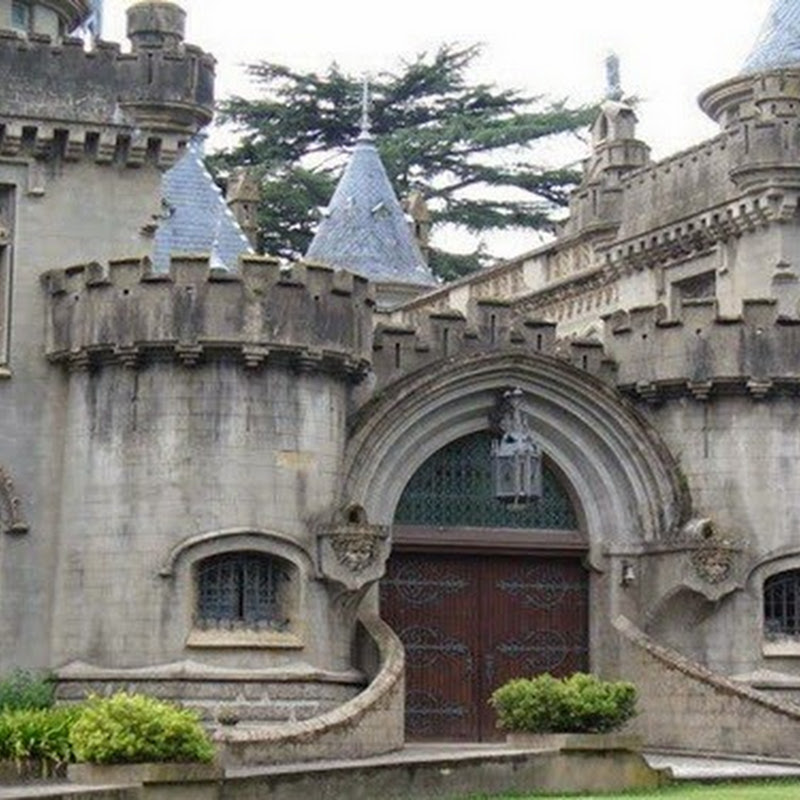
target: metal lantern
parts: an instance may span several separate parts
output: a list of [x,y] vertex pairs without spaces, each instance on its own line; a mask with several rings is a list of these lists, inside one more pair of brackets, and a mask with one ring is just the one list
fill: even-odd
[[522,392],[518,389],[505,392],[502,399],[502,408],[499,424],[501,435],[492,443],[492,465],[494,493],[498,500],[515,504],[524,504],[539,498],[542,492],[541,467],[541,452],[529,430],[521,409]]

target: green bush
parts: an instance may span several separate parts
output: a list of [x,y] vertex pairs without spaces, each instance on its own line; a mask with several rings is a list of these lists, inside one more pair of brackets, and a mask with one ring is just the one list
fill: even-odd
[[50,708],[54,703],[55,685],[50,677],[21,670],[16,670],[7,677],[0,681],[0,711],[30,710]]
[[557,679],[548,674],[531,679],[514,679],[494,691],[490,701],[498,714],[498,726],[509,731],[541,733],[572,732],[608,732],[620,727],[635,715],[636,691],[632,684],[625,682],[607,682],[585,673],[577,673],[565,679]]
[[143,695],[133,695],[122,692],[107,698],[91,697],[83,711],[72,727],[69,738],[77,760],[98,763],[179,762],[210,762],[214,755],[214,748],[195,713]]
[[66,763],[72,760],[72,752],[69,739],[70,729],[82,712],[81,706],[44,709],[29,709],[6,711],[0,714],[0,760],[40,759],[58,764]]

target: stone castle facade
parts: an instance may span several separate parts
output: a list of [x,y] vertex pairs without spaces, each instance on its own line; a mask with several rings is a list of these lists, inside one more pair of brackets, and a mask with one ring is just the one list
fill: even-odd
[[[779,0],[743,73],[703,94],[700,104],[721,126],[717,137],[656,164],[635,134],[636,113],[615,94],[604,103],[569,218],[555,243],[456,283],[435,287],[365,127],[307,260],[289,266],[251,253],[242,231],[252,233],[252,187],[239,175],[229,211],[204,173],[194,137],[212,117],[214,59],[183,41],[184,14],[174,3],[145,1],[128,9],[129,53],[99,40],[90,51],[67,34],[90,14],[84,1],[0,2],[0,319],[0,674],[18,666],[55,671],[65,700],[124,687],[170,697],[201,709],[231,764],[381,753],[412,738],[491,739],[495,734],[485,699],[497,683],[520,674],[587,669],[636,681],[643,697],[638,727],[651,745],[795,756],[800,713],[800,507],[798,503],[800,337],[800,59],[793,48],[800,4]],[[499,499],[499,441],[521,429],[535,442],[532,485]]]

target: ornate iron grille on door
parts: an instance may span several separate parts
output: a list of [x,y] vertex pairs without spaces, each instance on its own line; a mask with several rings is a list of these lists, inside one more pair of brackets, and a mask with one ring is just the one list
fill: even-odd
[[541,497],[521,506],[513,506],[498,500],[494,493],[492,469],[492,435],[486,430],[457,439],[435,453],[420,467],[404,490],[395,513],[394,523],[399,524],[418,525],[570,530],[577,529],[576,514],[568,494],[545,461],[543,468]]

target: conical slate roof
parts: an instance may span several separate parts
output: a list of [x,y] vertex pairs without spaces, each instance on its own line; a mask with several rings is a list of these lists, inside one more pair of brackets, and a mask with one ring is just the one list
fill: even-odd
[[770,10],[760,32],[754,47],[744,64],[742,74],[748,74],[788,66],[800,66],[800,0],[773,0]]
[[240,254],[253,252],[250,244],[227,205],[221,191],[203,164],[203,137],[196,137],[190,142],[186,152],[176,164],[164,174],[162,181],[162,218],[156,233],[153,260],[156,269],[165,270],[169,269],[170,255],[179,253],[210,254],[212,266],[236,270]]
[[348,269],[374,281],[426,285],[435,285],[436,281],[426,263],[412,234],[407,220],[388,178],[373,139],[365,128],[359,137],[347,166],[306,255],[308,259],[335,267]]

